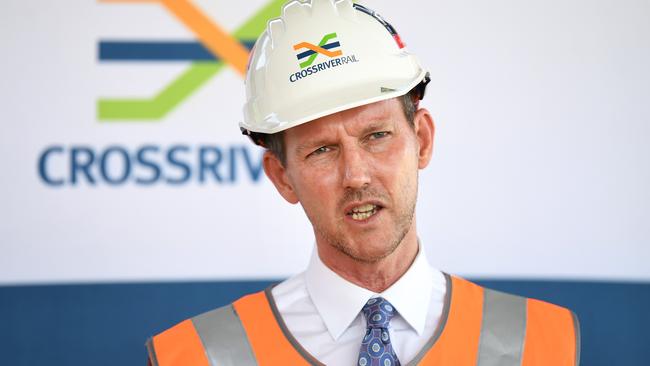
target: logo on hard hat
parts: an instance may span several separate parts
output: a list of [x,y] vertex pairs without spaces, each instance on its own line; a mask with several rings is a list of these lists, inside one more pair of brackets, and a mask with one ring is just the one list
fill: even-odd
[[297,58],[300,63],[300,67],[304,69],[305,68],[312,65],[319,53],[320,54],[327,56],[331,58],[340,56],[343,54],[340,49],[340,42],[336,40],[338,34],[334,33],[329,33],[322,38],[318,45],[316,45],[306,42],[299,43],[293,46],[293,49],[297,51],[299,50],[306,49],[306,50],[298,54]]
[[[317,46],[308,42],[301,42],[293,46],[294,51],[300,51],[296,56],[299,62],[301,70],[289,75],[289,81],[293,83],[301,79],[306,78],[319,72],[328,70],[337,67],[353,63],[359,62],[355,54],[343,56],[340,43],[337,39],[337,35],[335,32],[324,35]],[[313,64],[319,54],[331,58],[318,64]]]

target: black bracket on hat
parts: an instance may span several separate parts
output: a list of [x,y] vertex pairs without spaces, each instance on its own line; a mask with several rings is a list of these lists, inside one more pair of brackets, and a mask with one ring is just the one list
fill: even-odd
[[422,80],[419,84],[414,87],[414,90],[416,90],[418,99],[421,100],[423,99],[425,94],[427,85],[429,84],[431,80],[429,71],[427,72]]

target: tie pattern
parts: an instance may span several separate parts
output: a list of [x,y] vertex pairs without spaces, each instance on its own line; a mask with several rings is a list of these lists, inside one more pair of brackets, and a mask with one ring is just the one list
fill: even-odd
[[388,329],[390,321],[396,313],[392,305],[385,299],[378,297],[369,300],[364,306],[362,311],[366,319],[367,326],[365,335],[362,341],[358,360],[358,366],[401,366],[392,346]]

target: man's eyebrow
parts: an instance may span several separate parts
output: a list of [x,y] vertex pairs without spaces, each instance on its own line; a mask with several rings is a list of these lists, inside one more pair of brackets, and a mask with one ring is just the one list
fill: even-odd
[[304,150],[328,145],[332,142],[328,142],[325,138],[314,138],[316,139],[309,140],[305,142],[298,145],[295,149],[298,153]]
[[361,131],[361,136],[359,137],[362,137],[370,133],[375,132],[379,130],[385,129],[393,126],[390,119],[380,118],[376,119],[374,119],[367,124]]
[[[371,133],[391,127],[392,127],[391,119],[378,118],[370,121],[361,129],[361,133],[358,136],[362,138]],[[314,138],[300,144],[296,146],[295,151],[300,152],[304,150],[309,149],[330,145],[332,142],[326,138]]]

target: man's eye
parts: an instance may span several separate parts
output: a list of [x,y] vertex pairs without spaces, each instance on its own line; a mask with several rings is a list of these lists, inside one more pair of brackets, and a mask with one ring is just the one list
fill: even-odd
[[330,149],[330,148],[326,146],[322,146],[312,152],[310,155],[318,155],[329,151]]
[[387,131],[381,131],[379,132],[375,132],[369,135],[369,139],[380,139],[385,137],[389,135],[389,132]]

